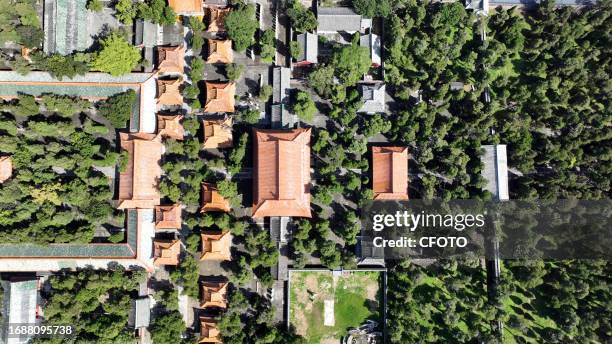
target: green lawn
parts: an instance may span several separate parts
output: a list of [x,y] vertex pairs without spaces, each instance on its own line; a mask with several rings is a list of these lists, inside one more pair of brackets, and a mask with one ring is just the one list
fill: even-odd
[[[357,327],[369,319],[378,321],[380,304],[379,299],[380,291],[379,272],[345,272],[339,277],[334,277],[331,272],[323,271],[317,272],[293,272],[291,276],[290,305],[290,317],[291,325],[295,327],[297,333],[303,335],[309,343],[316,344],[323,343],[327,344],[339,343],[341,338],[350,328]],[[334,326],[324,326],[324,300],[334,300]]]

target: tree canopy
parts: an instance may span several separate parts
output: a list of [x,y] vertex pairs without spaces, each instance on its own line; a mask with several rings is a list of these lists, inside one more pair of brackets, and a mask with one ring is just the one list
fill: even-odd
[[259,25],[255,18],[255,6],[252,4],[245,4],[239,3],[225,18],[225,27],[229,37],[233,42],[235,50],[239,52],[246,50],[254,41],[255,32],[259,26]]
[[133,46],[120,34],[115,31],[108,36],[100,41],[101,50],[96,53],[93,59],[92,68],[101,71],[109,73],[114,76],[117,76],[129,73],[138,65],[141,59],[141,55],[139,49]]

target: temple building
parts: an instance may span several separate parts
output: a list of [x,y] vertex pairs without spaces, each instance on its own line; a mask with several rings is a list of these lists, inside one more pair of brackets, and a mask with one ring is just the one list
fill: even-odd
[[181,121],[183,119],[183,115],[165,115],[157,114],[157,125],[158,135],[165,138],[172,138],[176,140],[183,140],[185,133]]
[[175,105],[180,106],[183,104],[183,97],[180,91],[180,87],[182,84],[182,78],[175,79],[157,79],[157,101],[158,105],[166,105],[171,106]]
[[173,9],[175,13],[179,15],[196,16],[202,16],[204,13],[203,0],[168,0],[168,5]]
[[203,149],[211,149],[228,148],[233,146],[232,124],[233,121],[231,117],[220,120],[204,120],[203,123],[204,130],[203,131]]
[[212,82],[206,81],[206,102],[203,110],[210,113],[225,112],[234,112],[236,85],[232,82],[227,83],[219,82]]
[[232,40],[224,40],[208,39],[208,52],[207,63],[214,64],[227,64],[233,62]]
[[258,218],[269,216],[284,216],[311,217],[310,200],[310,140],[311,130],[303,128],[288,130],[272,130],[254,129],[255,142],[254,153],[254,160],[253,197],[254,201],[252,216]]
[[124,171],[120,172],[119,179],[118,209],[133,208],[149,208],[151,209],[160,204],[160,193],[157,185],[161,175],[161,168],[159,162],[163,152],[163,145],[159,141],[154,134],[146,134],[140,133],[136,134],[120,133],[120,140],[121,148],[128,152],[128,160],[127,165]]
[[154,240],[154,253],[153,251],[154,259],[154,266],[171,265],[178,265],[181,248],[181,241],[179,240],[170,241]]
[[180,230],[182,225],[181,216],[181,212],[182,210],[179,204],[167,206],[155,206],[155,229],[159,230],[164,229],[173,229]]
[[208,9],[208,20],[209,24],[206,32],[215,33],[220,33],[225,32],[225,17],[229,14],[230,10],[229,8],[216,8],[212,7]]
[[229,212],[231,209],[229,202],[222,196],[218,192],[216,188],[213,184],[209,183],[202,183],[202,203],[201,212],[215,211],[222,212]]
[[12,160],[10,156],[1,156],[0,159],[0,183],[2,183],[7,180],[12,176]]
[[232,235],[228,232],[217,234],[201,234],[202,246],[202,253],[201,260],[223,260],[227,261],[231,260],[231,254],[230,249],[232,241]]
[[157,60],[158,66],[157,68],[160,73],[176,73],[183,74],[184,70],[184,58],[185,48],[182,44],[178,46],[166,47],[157,47]]
[[374,196],[374,200],[408,200],[408,147],[386,147],[376,146],[372,148],[372,180]]
[[204,282],[202,285],[202,300],[200,308],[218,307],[223,309],[227,308],[227,296],[228,282]]
[[200,336],[199,343],[205,343],[220,344],[222,343],[222,339],[217,325],[217,321],[211,318],[205,317],[200,317]]

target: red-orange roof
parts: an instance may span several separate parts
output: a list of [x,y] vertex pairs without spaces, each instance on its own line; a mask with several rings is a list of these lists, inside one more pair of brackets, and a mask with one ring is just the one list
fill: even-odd
[[128,152],[128,161],[127,166],[124,172],[120,172],[119,179],[119,209],[132,208],[153,208],[160,203],[160,194],[158,188],[158,182],[161,175],[161,168],[159,164],[164,146],[156,139],[157,135],[138,133],[139,134],[120,133],[121,148]]
[[155,229],[181,229],[182,222],[181,217],[181,209],[180,205],[177,204],[169,206],[155,206]]
[[386,199],[403,200],[408,199],[408,147],[372,147],[372,159],[373,165],[372,172],[374,199]]
[[202,205],[201,212],[215,211],[228,212],[231,210],[229,202],[222,196],[218,192],[216,188],[213,184],[207,183],[202,183]]
[[225,32],[225,18],[230,11],[230,8],[209,8],[208,11],[209,24],[207,30],[209,32]]
[[227,306],[227,296],[228,282],[204,282],[202,285],[202,295],[201,308],[216,307],[225,309]]
[[182,45],[179,46],[165,47],[157,47],[158,67],[159,72],[164,73],[184,73],[184,59],[185,47]]
[[203,111],[212,113],[219,112],[234,112],[235,100],[234,98],[236,89],[236,85],[232,82],[228,83],[210,82],[206,81],[206,103]]
[[209,343],[220,344],[222,343],[222,339],[217,325],[217,321],[211,318],[205,317],[200,317],[200,338],[199,343]]
[[180,78],[167,80],[165,79],[157,79],[157,103],[160,105],[182,105],[183,101],[183,97],[180,91],[180,87],[182,84],[182,79]]
[[0,157],[0,183],[2,183],[7,180],[12,176],[12,160],[10,156],[4,156]]
[[180,246],[181,244],[180,240],[168,241],[154,240],[154,266],[169,265],[178,265],[180,252],[181,250]]
[[190,15],[203,14],[203,7],[202,0],[168,0],[168,4],[177,14]]
[[208,54],[207,63],[215,64],[216,63],[227,64],[233,62],[232,40],[222,40],[208,39]]
[[203,120],[203,124],[204,128],[203,133],[204,139],[203,148],[205,149],[228,148],[233,146],[232,122],[233,122],[231,117],[227,117],[226,119],[218,120]]
[[231,260],[231,254],[230,250],[232,239],[231,235],[228,231],[224,233],[216,234],[201,234],[202,246],[202,253],[201,260]]
[[183,118],[183,115],[157,115],[158,121],[157,125],[158,135],[161,135],[163,137],[169,137],[178,140],[184,140],[184,128],[180,122]]
[[290,130],[271,130],[255,129],[254,168],[254,200],[252,217],[259,218],[269,216],[284,216],[311,217],[310,202],[310,129],[301,128]]

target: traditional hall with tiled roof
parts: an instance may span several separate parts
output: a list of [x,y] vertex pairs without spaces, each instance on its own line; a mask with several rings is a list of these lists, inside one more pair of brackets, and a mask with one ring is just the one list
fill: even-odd
[[181,219],[181,212],[182,210],[180,204],[173,204],[175,205],[163,206],[155,206],[155,228],[159,230],[164,229],[174,229],[178,230],[181,229],[182,220]]
[[227,296],[228,282],[204,282],[202,285],[202,299],[201,303],[200,308],[216,307],[224,309],[227,308]]
[[182,118],[183,120],[183,115],[165,115],[157,114],[157,120],[158,118],[157,125],[158,135],[165,138],[172,138],[176,140],[183,140],[185,134],[183,125],[181,123]]
[[158,105],[166,105],[170,106],[177,105],[179,106],[183,104],[183,97],[180,91],[180,87],[183,81],[181,77],[176,79],[157,79],[157,101]]
[[12,164],[12,160],[10,156],[1,156],[0,159],[0,183],[2,183],[7,180],[12,176],[12,171],[13,167]]
[[372,148],[372,181],[374,196],[374,200],[408,200],[408,147],[388,147],[376,146]]
[[227,39],[225,40],[208,39],[208,52],[207,63],[212,64],[225,64],[232,63],[234,58],[233,54],[232,45],[232,41]]
[[220,33],[225,32],[225,17],[229,14],[230,10],[229,8],[218,8],[212,7],[208,9],[207,13],[208,19],[209,24],[206,32],[215,33]]
[[119,179],[118,209],[135,208],[147,208],[151,209],[160,204],[160,193],[158,188],[158,184],[161,174],[160,160],[164,149],[156,134],[149,134],[139,133],[135,134],[125,133],[120,133],[120,140],[121,148],[128,152],[128,159],[127,166],[123,172],[120,172]]
[[177,239],[177,240],[172,241],[154,240],[154,253],[153,251],[154,259],[154,266],[171,265],[178,265],[181,248],[181,241]]
[[157,60],[158,66],[157,68],[160,73],[177,73],[182,74],[184,71],[184,60],[185,48],[182,44],[178,46],[164,47],[157,47]]
[[191,16],[203,15],[204,13],[203,0],[168,0],[168,5],[173,9],[176,14],[183,15],[193,15]]
[[214,82],[206,81],[206,102],[203,110],[210,113],[225,112],[234,112],[236,85],[232,82]]
[[310,198],[310,142],[311,130],[303,128],[288,130],[274,130],[254,129],[255,143],[254,151],[253,206],[252,217],[261,218],[268,216],[282,216],[311,217]]
[[205,260],[223,260],[227,261],[231,260],[231,254],[230,250],[232,241],[232,237],[229,231],[224,233],[216,234],[205,233],[201,234],[202,246],[202,255],[200,260],[204,261]]
[[218,212],[229,212],[231,209],[229,202],[222,196],[218,192],[216,188],[213,184],[209,183],[202,183],[202,203],[201,212],[217,211]]
[[210,149],[229,148],[233,146],[233,140],[232,127],[233,121],[231,117],[219,120],[203,120],[203,128],[204,126],[203,135],[203,149]]
[[199,343],[222,344],[222,339],[217,325],[217,321],[215,319],[207,317],[200,317],[200,336]]

